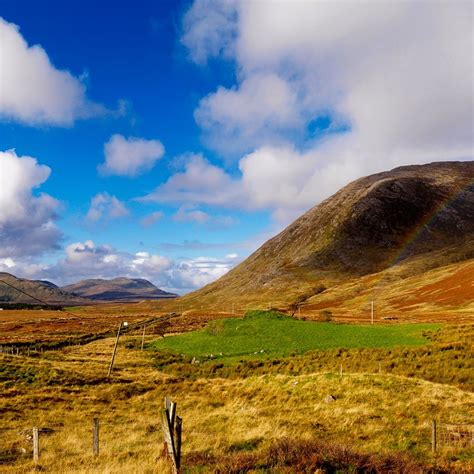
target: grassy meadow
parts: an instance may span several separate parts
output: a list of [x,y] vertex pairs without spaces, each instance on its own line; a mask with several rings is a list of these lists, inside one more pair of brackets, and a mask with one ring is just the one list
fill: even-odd
[[178,353],[202,358],[211,356],[223,359],[256,355],[267,357],[281,357],[298,354],[317,349],[321,350],[339,348],[389,348],[399,346],[412,347],[426,344],[430,341],[422,335],[427,331],[440,328],[439,324],[364,325],[336,324],[328,322],[301,321],[273,311],[250,311],[242,318],[230,318],[211,321],[204,329],[179,335],[166,337],[156,342],[150,346],[158,350],[168,350]]
[[[6,473],[45,472],[102,473],[167,473],[168,467],[162,455],[160,412],[164,396],[168,395],[178,403],[178,413],[183,419],[183,472],[194,473],[373,472],[471,472],[474,468],[474,452],[472,448],[441,447],[436,454],[431,453],[430,426],[433,417],[443,423],[473,423],[474,401],[472,344],[474,325],[387,325],[374,327],[299,321],[271,313],[249,313],[245,319],[214,320],[204,329],[176,336],[146,336],[146,349],[141,351],[141,335],[125,335],[120,341],[114,370],[109,380],[106,375],[114,340],[109,338],[28,357],[0,354],[0,410],[2,417],[0,444],[0,471]],[[38,467],[31,460],[31,441],[27,438],[32,426],[52,429],[40,435],[41,457]],[[202,357],[196,364],[195,355],[210,353],[209,339],[225,341],[228,357]],[[92,456],[92,419],[98,416],[101,424],[99,457]],[[262,324],[274,337],[258,339]],[[232,343],[233,333],[240,324],[247,328]],[[251,350],[275,340],[263,353]],[[337,345],[327,341],[339,337]]]

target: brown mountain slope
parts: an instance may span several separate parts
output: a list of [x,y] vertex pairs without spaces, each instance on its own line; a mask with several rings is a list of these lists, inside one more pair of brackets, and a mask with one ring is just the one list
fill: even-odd
[[11,274],[4,272],[0,272],[0,305],[11,304],[31,304],[36,305],[40,304],[38,300],[42,301],[50,305],[74,305],[91,304],[90,300],[74,295],[62,290],[52,283],[47,281],[33,280],[18,278]]
[[197,303],[203,306],[221,306],[231,300],[242,304],[264,300],[280,304],[288,304],[299,298],[308,299],[325,288],[329,289],[348,281],[360,279],[367,275],[379,273],[391,268],[404,268],[405,276],[391,274],[391,278],[404,278],[459,261],[465,261],[474,258],[474,162],[446,162],[415,166],[407,166],[369,176],[355,181],[307,212],[275,237],[271,239],[238,266],[217,281],[180,299],[181,303],[191,305]]

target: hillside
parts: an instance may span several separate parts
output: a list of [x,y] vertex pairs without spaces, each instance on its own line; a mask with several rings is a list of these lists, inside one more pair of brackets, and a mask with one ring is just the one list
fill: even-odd
[[69,293],[59,288],[49,281],[33,280],[18,278],[11,274],[4,272],[0,272],[0,303],[17,304],[40,304],[38,300],[42,301],[48,304],[55,305],[78,305],[91,303],[91,301]]
[[148,299],[154,299],[173,298],[178,295],[161,290],[147,280],[138,278],[132,279],[121,277],[110,280],[102,279],[88,279],[62,287],[62,290],[79,296],[97,301],[138,301]]
[[[179,300],[183,305],[191,306],[198,302],[202,305],[221,307],[231,301],[242,305],[264,301],[276,305],[285,305],[299,301],[315,303],[332,292],[341,300],[327,307],[336,308],[344,300],[357,299],[360,292],[378,290],[381,282],[391,287],[408,278],[426,274],[436,268],[446,268],[448,277],[455,269],[450,266],[469,263],[474,257],[474,162],[443,162],[416,166],[406,166],[356,180],[304,214],[279,234],[268,241],[242,263],[215,282]],[[463,302],[470,303],[474,298],[474,288],[469,285],[464,291]],[[467,266],[467,273],[472,272],[472,266]],[[345,285],[344,291],[335,291]]]

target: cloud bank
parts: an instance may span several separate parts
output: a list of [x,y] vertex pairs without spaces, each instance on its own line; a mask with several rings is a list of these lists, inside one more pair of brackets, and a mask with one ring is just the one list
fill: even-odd
[[[200,161],[201,171],[195,180],[186,182],[194,170],[199,171],[196,160],[190,162],[184,173],[178,173],[153,194],[154,199],[231,206],[233,202],[241,202],[245,208],[262,208],[272,211],[275,217],[287,220],[326,197],[348,182],[360,176],[402,165],[444,160],[472,159],[474,122],[473,95],[473,57],[472,26],[474,5],[470,2],[275,2],[264,0],[258,2],[234,1],[222,2],[212,15],[204,14],[209,8],[208,0],[195,0],[183,20],[182,42],[188,49],[190,58],[200,65],[216,59],[235,65],[236,83],[230,87],[221,86],[201,100],[195,112],[196,121],[202,130],[204,142],[226,160],[237,160],[240,175],[225,173],[221,167]],[[217,197],[214,188],[206,194],[203,187],[210,185],[203,170],[206,166],[218,178],[217,185],[224,193]]]
[[61,285],[89,278],[112,278],[119,276],[147,278],[159,287],[166,290],[183,293],[196,289],[218,278],[224,274],[234,265],[238,258],[238,254],[230,254],[222,258],[199,257],[175,261],[167,257],[147,252],[132,253],[120,251],[109,245],[96,245],[91,239],[83,242],[75,242],[65,247],[64,257],[59,259],[55,264],[47,265],[32,264],[24,260],[8,258],[0,260],[0,271],[7,271],[19,276],[30,278],[46,278],[54,281]]

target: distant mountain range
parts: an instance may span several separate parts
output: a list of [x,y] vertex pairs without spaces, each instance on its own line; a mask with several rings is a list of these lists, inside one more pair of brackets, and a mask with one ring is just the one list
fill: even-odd
[[173,298],[178,295],[161,290],[146,279],[132,279],[120,277],[111,280],[101,279],[89,279],[80,281],[80,282],[64,286],[61,289],[71,294],[90,299],[100,301],[138,301],[146,299],[154,299]]
[[111,280],[99,279],[84,280],[61,288],[51,282],[44,280],[31,280],[18,278],[11,274],[4,272],[0,272],[0,304],[31,304],[38,305],[43,302],[49,305],[80,305],[93,304],[99,302],[134,302],[143,300],[173,298],[177,295],[163,291],[145,279],[116,278]]
[[0,305],[5,304],[30,304],[39,305],[43,302],[49,305],[81,305],[90,303],[92,302],[77,295],[73,295],[63,290],[49,281],[33,280],[18,278],[11,274],[4,272],[0,272]]

